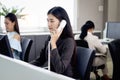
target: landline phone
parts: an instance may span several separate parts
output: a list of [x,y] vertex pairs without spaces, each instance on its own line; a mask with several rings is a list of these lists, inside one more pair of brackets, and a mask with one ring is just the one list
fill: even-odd
[[65,26],[66,25],[66,21],[64,20],[63,19],[60,23],[60,24],[57,30],[60,32]]
[[[63,19],[60,23],[60,24],[57,30],[58,30],[59,33],[63,28],[64,30],[65,24],[66,26],[66,21],[64,20]],[[47,68],[48,68],[49,72],[50,70],[50,42],[49,40],[48,47],[48,67],[44,67]]]

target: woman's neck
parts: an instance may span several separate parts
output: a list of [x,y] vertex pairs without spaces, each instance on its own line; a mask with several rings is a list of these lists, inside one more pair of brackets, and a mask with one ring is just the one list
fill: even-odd
[[89,29],[88,32],[92,33],[93,31],[93,29]]

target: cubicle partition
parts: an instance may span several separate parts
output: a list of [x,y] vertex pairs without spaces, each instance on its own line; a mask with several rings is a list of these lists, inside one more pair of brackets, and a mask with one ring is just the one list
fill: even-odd
[[29,38],[33,40],[33,42],[29,55],[29,60],[27,61],[32,61],[33,60],[39,56],[40,56],[40,52],[43,47],[45,46],[45,42],[47,39],[49,34],[42,34],[38,33],[40,34],[28,34],[30,35],[26,34],[22,34],[22,36]]
[[[47,33],[28,33],[20,34],[23,36],[29,38],[33,40],[33,42],[30,52],[29,57],[29,61],[31,61],[38,57],[39,55],[40,57],[40,52],[43,47],[44,47],[45,43],[45,42],[47,39],[49,35],[49,33],[45,32]],[[97,35],[100,39],[101,37],[101,31],[95,31],[94,34]],[[73,33],[75,34],[73,35],[80,34],[80,31],[77,31]]]
[[39,67],[34,66],[28,63],[15,59],[5,56],[0,54],[0,80],[75,80],[73,79],[68,77],[60,74],[55,73]]

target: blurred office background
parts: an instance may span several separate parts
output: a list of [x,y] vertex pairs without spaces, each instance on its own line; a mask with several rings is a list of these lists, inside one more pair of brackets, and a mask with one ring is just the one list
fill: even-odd
[[[25,1],[27,0],[1,0],[0,3],[4,5],[8,8],[10,8],[14,7],[19,9],[24,7],[23,11],[19,14],[24,14],[25,16],[19,19],[20,31],[23,32],[48,32],[47,25],[47,12],[51,7],[56,6],[60,6],[64,7],[66,11],[67,11],[71,21],[72,26],[74,31],[79,31],[81,26],[86,22],[84,21],[90,20],[94,21],[96,26],[95,30],[98,31],[102,32],[105,26],[105,22],[110,21],[120,21],[120,9],[119,11],[120,5],[120,0],[51,0],[53,1],[45,0],[41,1],[33,0]],[[0,16],[0,32],[5,31],[4,28],[4,16]],[[2,7],[0,4],[0,10],[2,13]]]
[[[38,0],[40,1],[36,0],[0,0],[0,12],[2,12],[2,5],[5,5],[6,7],[11,9],[13,7],[19,9],[24,7],[23,11],[19,14],[21,15],[25,15],[25,16],[18,18],[20,29],[21,34],[25,34],[21,36],[24,36],[30,38],[34,41],[29,55],[29,61],[33,60],[34,59],[38,56],[39,56],[40,49],[43,47],[44,43],[44,42],[47,37],[45,33],[49,33],[48,29],[47,24],[47,11],[51,8],[55,6],[59,6],[64,7],[68,14],[69,15],[73,30],[74,33],[78,31],[79,32],[81,27],[87,20],[91,20],[95,22],[95,27],[96,25],[95,31],[100,33],[99,37],[103,38],[102,37],[103,31],[105,27],[105,23],[108,22],[120,22],[120,5],[120,0]],[[5,32],[4,21],[4,16],[0,16],[0,33],[1,33]],[[110,55],[108,54],[109,75],[111,76],[112,74],[112,67]],[[44,34],[41,35],[41,33],[44,33]],[[31,33],[30,34],[30,35],[27,34]]]

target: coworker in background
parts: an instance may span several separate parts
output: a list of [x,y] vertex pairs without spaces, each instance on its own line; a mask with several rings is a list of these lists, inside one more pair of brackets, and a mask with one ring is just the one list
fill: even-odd
[[13,57],[16,59],[20,59],[20,52],[22,51],[21,47],[20,38],[21,40],[20,35],[19,28],[17,19],[16,15],[12,13],[8,13],[5,17],[5,23],[4,21],[6,29],[8,37],[10,43],[11,49],[13,53]]
[[[107,52],[107,48],[103,45],[102,44],[98,38],[98,37],[92,34],[94,30],[95,26],[93,22],[89,20],[90,21],[88,21],[82,26],[81,30],[80,39],[83,39],[87,41],[89,46],[89,48],[94,49],[96,52],[96,54],[101,54],[106,55]],[[106,56],[104,57],[100,56],[102,57],[95,57],[94,61],[93,62],[93,66],[98,66],[104,64],[105,64],[105,67],[106,68],[102,69],[103,76],[102,77],[103,80],[110,80],[107,74],[108,73],[108,69],[106,64],[107,58]]]
[[[48,11],[47,16],[48,27],[51,34],[51,37],[46,41],[46,45],[45,46],[40,53],[40,57],[37,59],[31,62],[30,63],[41,67],[46,65],[48,61],[48,42],[50,41],[51,46],[50,55],[51,55],[50,58],[50,70],[55,72],[61,74],[71,77],[74,77],[74,73],[76,68],[75,68],[74,64],[77,64],[74,62],[75,58],[74,58],[76,54],[76,46],[75,41],[73,35],[71,24],[67,13],[62,7],[54,7],[52,8]],[[62,20],[65,20],[66,22],[66,24],[64,28],[60,30],[60,33],[57,29],[59,26]]]

